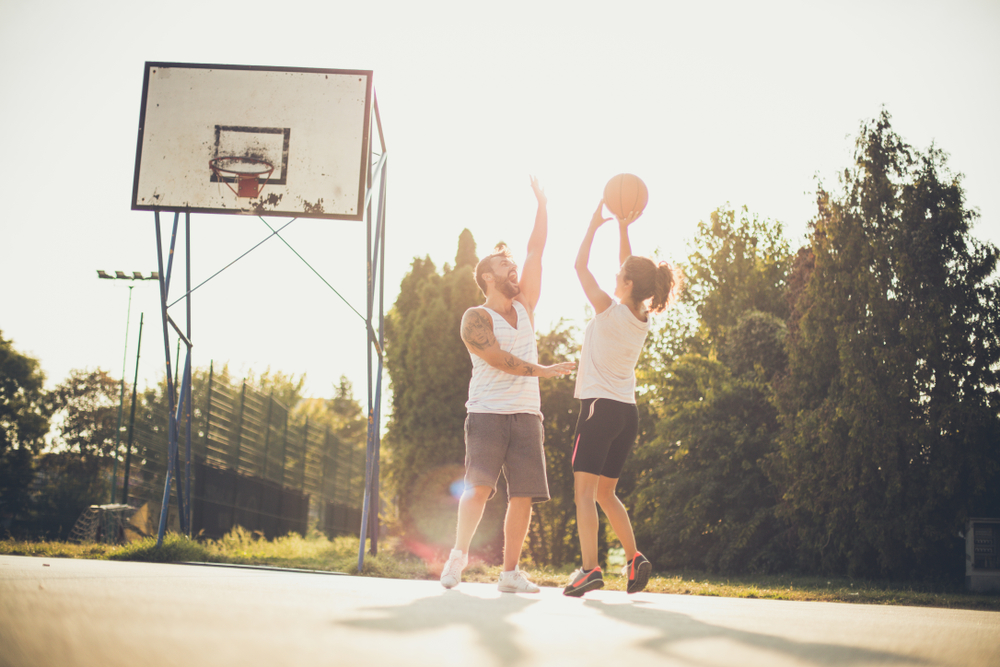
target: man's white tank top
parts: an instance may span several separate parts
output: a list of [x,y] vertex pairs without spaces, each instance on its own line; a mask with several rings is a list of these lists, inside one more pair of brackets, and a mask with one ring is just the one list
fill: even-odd
[[[541,417],[538,377],[512,375],[492,367],[480,357],[470,352],[473,368],[469,389],[469,398],[466,404],[469,413],[515,414],[522,413],[536,414]],[[501,349],[524,361],[537,363],[537,349],[535,337],[526,308],[516,299],[513,303],[517,316],[517,328],[510,325],[503,316],[488,308],[482,307],[493,318],[493,332]]]

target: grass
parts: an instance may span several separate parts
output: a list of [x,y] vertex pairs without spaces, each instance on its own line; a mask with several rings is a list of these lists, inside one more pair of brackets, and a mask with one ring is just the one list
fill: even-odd
[[[90,543],[0,541],[0,554],[55,558],[79,558],[157,562],[206,562],[266,566],[356,574],[359,542],[357,537],[339,537],[331,540],[316,532],[304,537],[295,534],[268,541],[238,527],[219,540],[196,541],[170,533],[158,549],[155,538],[148,538],[121,546]],[[653,593],[809,601],[939,607],[961,609],[1000,611],[1000,595],[968,593],[950,584],[882,582],[835,577],[786,575],[726,577],[697,572],[661,573],[652,576],[646,590]],[[437,579],[442,561],[426,562],[405,550],[394,540],[383,541],[378,556],[366,555],[362,576],[414,579]],[[523,568],[538,585],[563,587],[573,567],[535,567],[525,563]],[[501,568],[473,560],[463,574],[463,581],[491,583],[497,580]],[[604,590],[624,590],[623,579],[609,566]]]
[[[155,536],[122,545],[110,545],[101,543],[29,542],[8,539],[0,540],[0,554],[53,558],[82,558],[112,560],[157,562],[199,562],[265,566],[356,574],[359,545],[358,537],[339,537],[331,540],[317,532],[305,537],[293,534],[268,541],[238,527],[219,540],[196,541],[175,533],[166,534],[161,546],[157,548]],[[417,579],[431,578],[422,560],[389,549],[374,557],[366,555],[362,576]]]

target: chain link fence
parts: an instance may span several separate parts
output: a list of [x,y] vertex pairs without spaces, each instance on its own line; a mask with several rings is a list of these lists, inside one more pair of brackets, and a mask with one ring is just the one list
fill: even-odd
[[[217,539],[237,525],[271,538],[292,532],[303,534],[315,527],[329,535],[359,534],[365,470],[365,436],[348,441],[321,421],[296,417],[288,407],[244,381],[236,383],[212,372],[193,379],[190,477],[192,535]],[[157,533],[167,461],[167,408],[160,393],[150,391],[139,403],[131,445],[124,467],[123,501],[137,508],[128,528],[143,536]],[[182,419],[179,424],[180,479],[188,484],[187,437]],[[175,485],[171,485],[168,529],[179,531]]]

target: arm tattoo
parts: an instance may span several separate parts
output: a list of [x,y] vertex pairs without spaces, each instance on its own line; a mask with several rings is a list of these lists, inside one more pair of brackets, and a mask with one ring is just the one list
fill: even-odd
[[471,311],[463,322],[461,335],[463,340],[471,347],[480,350],[484,350],[496,344],[497,342],[492,330],[492,322],[487,315],[479,311]]
[[504,362],[505,367],[510,370],[511,374],[529,376],[533,376],[535,372],[530,364],[508,354]]
[[[463,319],[461,333],[462,339],[470,348],[481,351],[498,344],[492,328],[492,319],[483,312],[472,310],[466,314]],[[534,376],[535,372],[531,365],[506,352],[503,364],[509,373],[516,375]]]

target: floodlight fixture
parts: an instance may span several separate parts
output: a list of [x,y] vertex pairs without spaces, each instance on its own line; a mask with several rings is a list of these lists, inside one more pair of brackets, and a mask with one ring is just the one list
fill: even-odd
[[138,271],[132,271],[130,275],[123,271],[114,271],[114,275],[110,275],[106,272],[102,270],[97,270],[98,277],[102,279],[140,280],[159,280],[159,273],[156,271],[152,271],[148,277],[144,276],[142,272]]

